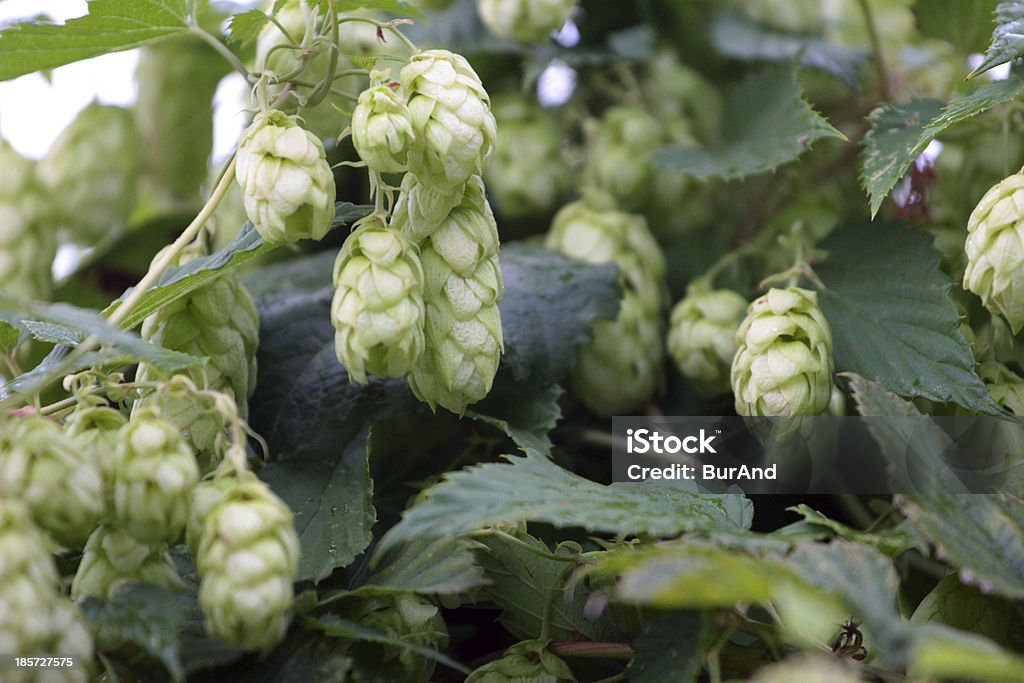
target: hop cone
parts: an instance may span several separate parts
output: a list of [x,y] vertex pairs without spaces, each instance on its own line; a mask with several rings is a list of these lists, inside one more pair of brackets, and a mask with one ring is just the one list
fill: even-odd
[[185,586],[178,574],[166,543],[148,544],[140,542],[122,530],[108,526],[100,526],[90,535],[71,587],[71,598],[76,601],[86,596],[111,597],[121,584],[129,582],[142,582],[173,590],[182,590]]
[[500,37],[518,40],[527,43],[537,43],[545,41],[551,33],[560,29],[565,24],[576,0],[477,0],[478,12],[483,22],[491,32]]
[[503,282],[497,255],[499,243],[496,223],[485,198],[482,181],[477,177],[466,186],[462,203],[454,209],[422,245],[420,256],[424,273],[424,299],[426,306],[426,349],[414,367],[409,383],[415,395],[433,408],[439,405],[461,415],[467,406],[481,399],[489,393],[503,348],[501,321],[498,305],[503,295]]
[[[648,202],[657,173],[650,161],[650,155],[667,141],[663,125],[641,106],[620,105],[610,108],[605,112],[587,149],[587,157],[584,172],[584,182],[611,194],[618,204],[628,209],[640,209]],[[661,170],[662,175],[680,178]]]
[[299,540],[293,525],[292,512],[261,481],[252,480],[237,485],[215,506],[205,521],[196,557],[197,568],[201,576],[199,599],[210,633],[244,649],[267,651],[282,640],[289,624],[294,597],[293,586],[299,561]]
[[496,135],[496,124],[490,109],[490,100],[478,76],[463,56],[444,50],[427,50],[413,56],[400,73],[401,85],[408,98],[408,105],[417,142],[409,156],[409,169],[423,183],[451,191],[482,172],[490,156]]
[[467,679],[465,683],[574,683],[576,679],[567,663],[549,651],[543,641],[523,641],[508,648],[500,659],[488,663],[473,671]]
[[571,377],[577,395],[592,411],[603,416],[621,414],[642,406],[656,391],[663,373],[664,335],[662,317],[667,301],[664,256],[642,217],[610,209],[608,197],[592,194],[585,199],[565,206],[555,217],[547,237],[547,246],[564,254],[593,263],[613,262],[617,264],[623,293],[618,317],[614,321],[600,320],[595,324],[593,341],[581,349],[579,362]]
[[661,48],[645,65],[645,73],[641,84],[645,104],[657,120],[676,125],[680,122],[688,122],[695,137],[705,143],[714,143],[720,134],[721,111],[722,107],[721,99],[714,85],[705,79],[696,71],[681,63],[672,48]]
[[174,426],[145,410],[136,414],[120,433],[120,441],[115,455],[116,469],[113,491],[113,509],[114,523],[140,542],[150,544],[175,542],[181,535],[188,517],[188,494],[199,479],[199,471],[195,457]]
[[963,282],[966,289],[978,295],[987,309],[1004,317],[1015,334],[1024,326],[1024,256],[1024,174],[1016,174],[1008,177],[990,189],[981,199],[968,220],[966,245],[967,265]]
[[115,473],[115,460],[114,455],[120,438],[119,431],[128,422],[119,411],[110,407],[80,405],[68,417],[65,423],[65,431],[80,454],[96,464],[103,484],[103,500],[105,505],[113,499],[113,484]]
[[233,488],[237,487],[239,481],[234,477],[221,475],[218,470],[200,481],[190,492],[189,509],[189,517],[186,525],[185,542],[191,556],[195,560],[198,556],[198,550],[206,520],[213,510]]
[[737,413],[746,416],[798,416],[822,414],[828,407],[833,385],[832,339],[830,329],[818,306],[816,293],[795,287],[784,289],[773,289],[750,304],[747,315],[737,332],[739,347],[732,365],[731,378]]
[[562,154],[561,134],[557,126],[538,106],[529,104],[521,98],[509,98],[496,103],[493,110],[501,132],[497,140],[492,158],[485,175],[488,192],[495,200],[499,215],[511,218],[519,218],[542,215],[552,210],[567,191],[572,175]]
[[352,116],[352,137],[355,148],[361,159],[373,170],[384,173],[391,172],[404,172],[408,166],[408,155],[415,141],[410,112],[401,95],[386,84],[379,84],[364,90],[360,95]]
[[44,209],[42,193],[36,180],[34,163],[23,157],[4,140],[0,139],[0,208],[0,290],[11,295],[29,298],[45,298],[49,295],[52,282],[51,267],[56,249],[55,234],[45,228],[43,217]]
[[268,242],[290,242],[309,238],[319,240],[327,233],[334,215],[335,187],[332,171],[326,160],[324,147],[319,138],[300,127],[295,118],[278,111],[260,112],[243,134],[238,147],[236,174],[242,192],[246,213],[260,235]]
[[413,173],[406,173],[403,178],[400,193],[392,215],[392,228],[399,230],[411,240],[417,243],[430,236],[441,224],[453,209],[463,201],[466,185],[462,185],[453,190],[441,190],[421,181]]
[[93,454],[81,452],[56,423],[42,417],[10,419],[0,436],[0,496],[19,497],[25,502],[36,523],[63,545],[73,549],[81,548],[92,531],[97,526],[104,511],[103,484],[101,472]]
[[[205,366],[188,370],[187,374],[199,387],[218,391],[231,397],[237,405],[241,418],[247,418],[247,402],[255,388],[259,317],[251,297],[234,273],[228,273],[164,307],[145,320],[140,333],[144,339],[165,348],[208,359]],[[220,459],[219,436],[223,430],[223,418],[192,396],[160,389],[154,394],[136,403],[135,411],[155,407],[162,418],[173,424],[183,433],[203,472],[209,471]],[[152,368],[143,363],[136,378],[140,381],[151,379]]]
[[334,265],[334,282],[336,289],[332,305],[331,318],[336,330],[335,347],[338,358],[348,371],[350,380],[365,384],[367,371],[379,377],[402,377],[410,372],[424,349],[424,328],[423,271],[417,251],[408,240],[397,232],[389,229],[377,218],[358,227],[346,240]]
[[81,111],[71,124],[61,133],[39,165],[39,175],[49,191],[61,198],[54,206],[60,222],[76,240],[89,244],[97,242],[122,226],[135,206],[142,147],[141,140],[132,112],[124,108],[93,103]]
[[680,371],[700,392],[709,395],[724,393],[730,390],[730,368],[737,348],[736,331],[746,312],[747,302],[741,295],[729,290],[711,290],[706,287],[691,287],[686,296],[672,309],[667,345],[668,350]]

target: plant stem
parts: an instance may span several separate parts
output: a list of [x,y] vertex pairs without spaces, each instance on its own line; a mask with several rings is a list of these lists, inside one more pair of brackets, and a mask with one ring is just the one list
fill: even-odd
[[608,642],[573,641],[554,641],[549,646],[549,650],[556,655],[568,657],[613,659],[627,661],[632,659],[634,653],[630,645],[626,643]]
[[253,77],[243,63],[230,49],[214,36],[198,25],[192,24],[190,27],[190,31],[199,37],[212,47],[231,64],[233,68],[241,74],[245,79],[247,83],[253,83]]
[[[420,50],[391,22],[382,22],[367,17],[355,16],[348,16],[338,20],[338,24],[349,22],[359,22],[368,23],[375,26],[379,29],[386,29],[395,35],[406,47],[413,55],[417,54]],[[407,21],[403,23],[412,23]]]
[[866,25],[873,54],[873,58],[881,83],[882,93],[884,101],[891,101],[892,97],[888,73],[879,35],[870,5],[868,0],[858,0]]

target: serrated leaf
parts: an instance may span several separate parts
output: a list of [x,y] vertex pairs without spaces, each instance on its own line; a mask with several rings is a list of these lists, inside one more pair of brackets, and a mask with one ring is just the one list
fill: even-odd
[[981,593],[976,587],[964,585],[956,574],[942,577],[936,586],[918,605],[911,618],[912,623],[935,623],[984,636],[1003,646],[1019,649],[1024,643],[1024,617],[1012,602],[999,597]]
[[836,371],[852,372],[880,383],[882,387],[901,396],[921,397],[940,402],[954,402],[970,410],[991,414],[1002,414],[1001,408],[993,401],[975,370],[973,349],[959,330],[959,314],[949,294],[951,283],[939,269],[940,255],[931,246],[931,238],[926,233],[908,230],[903,224],[857,222],[836,230],[819,245],[829,254],[826,261],[814,267],[825,288],[819,290],[819,302],[832,331]]
[[433,540],[414,540],[384,557],[365,585],[426,594],[454,594],[467,591],[484,583],[483,573],[476,564],[467,541],[449,538]]
[[941,557],[960,570],[960,578],[966,584],[978,586],[983,593],[992,593],[1014,599],[1024,598],[1024,503],[1012,496],[994,495],[950,495],[904,496],[897,498],[897,503],[914,526],[936,546]]
[[0,354],[9,354],[19,345],[21,338],[21,333],[18,328],[5,321],[0,320]]
[[563,527],[581,527],[590,531],[627,535],[673,536],[685,531],[749,527],[752,510],[749,499],[737,494],[716,495],[696,493],[677,487],[622,484],[601,485],[569,472],[541,456],[529,454],[525,457],[506,456],[509,463],[492,463],[447,474],[443,482],[425,491],[422,500],[404,513],[402,520],[385,535],[379,547],[380,552],[415,538],[435,538],[460,535],[501,522],[536,521]]
[[129,642],[161,662],[174,681],[184,681],[185,677],[178,648],[178,633],[184,618],[180,602],[173,592],[149,584],[133,583],[122,586],[110,599],[89,596],[84,599],[80,606],[85,617],[90,622],[100,642]]
[[839,78],[847,87],[854,91],[858,90],[859,72],[870,55],[869,51],[837,45],[821,38],[802,36],[776,31],[748,20],[734,12],[726,11],[717,15],[711,26],[711,40],[716,50],[723,55],[747,61],[783,61],[796,60],[803,66],[816,69]]
[[1004,0],[996,7],[995,29],[993,30],[991,43],[985,53],[985,57],[979,66],[966,77],[970,79],[994,67],[1016,59],[1024,54],[1024,3],[1020,0]]
[[790,62],[766,68],[725,89],[721,135],[726,145],[718,150],[693,146],[669,145],[656,152],[651,158],[663,168],[675,170],[703,179],[715,177],[736,179],[770,171],[800,156],[817,140],[828,137],[846,140],[845,136],[820,115],[803,99],[797,76],[797,67]]
[[92,57],[133,48],[187,30],[188,16],[185,0],[92,0],[88,6],[89,14],[66,22],[60,25],[35,21],[20,22],[0,32],[0,82],[38,71],[49,69]]
[[912,526],[905,522],[874,532],[859,531],[828,517],[804,503],[786,509],[800,514],[809,526],[827,528],[840,538],[869,545],[877,548],[888,556],[895,556],[911,549],[916,549],[926,554],[928,550],[928,544]]
[[508,380],[503,382],[497,381],[490,394],[484,399],[467,410],[466,417],[489,424],[499,429],[512,439],[523,451],[545,455],[551,452],[551,442],[548,435],[562,415],[557,401],[563,392],[558,385],[546,386]]
[[685,683],[696,681],[701,670],[703,657],[703,642],[708,631],[708,623],[700,611],[675,611],[657,614],[647,619],[640,634],[633,642],[634,656],[627,670],[630,683],[662,683],[666,681]]
[[989,27],[991,18],[998,4],[998,0],[958,0],[952,3],[945,0],[915,0],[914,11],[921,35],[947,41],[966,54],[984,51],[989,35]]
[[254,9],[233,15],[230,19],[228,24],[229,40],[234,44],[245,46],[256,40],[263,27],[269,20],[266,13],[258,9]]

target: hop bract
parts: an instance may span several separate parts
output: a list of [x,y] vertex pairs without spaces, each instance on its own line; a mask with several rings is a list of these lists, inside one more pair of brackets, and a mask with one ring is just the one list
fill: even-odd
[[489,97],[478,76],[464,57],[446,50],[427,50],[413,56],[400,73],[401,86],[407,96],[416,143],[409,157],[409,169],[421,182],[445,189],[455,189],[483,171],[490,156],[496,135],[496,124],[490,109]]
[[112,408],[101,406],[79,405],[68,417],[65,422],[65,430],[75,446],[83,456],[90,458],[97,464],[103,483],[105,501],[111,501],[114,476],[115,460],[114,456],[119,439],[119,431],[127,421],[120,411]]
[[478,0],[477,7],[481,18],[490,31],[501,37],[514,39],[528,43],[542,42],[548,38],[552,32],[559,30],[565,23],[575,4],[575,0]]
[[577,680],[566,662],[548,650],[545,641],[521,641],[507,649],[501,658],[488,663],[473,671],[467,679],[465,683],[506,683],[510,681],[545,683],[571,683]]
[[52,282],[51,267],[56,251],[56,235],[45,227],[42,193],[36,178],[35,164],[22,156],[4,140],[0,139],[0,210],[0,290],[10,295],[32,298],[45,298],[49,295]]
[[832,338],[829,326],[818,306],[816,292],[791,286],[786,289],[773,288],[750,304],[747,315],[736,332],[739,346],[732,365],[731,378],[737,413],[746,416],[801,416],[821,414],[828,408],[833,384]]
[[705,394],[717,394],[727,392],[730,387],[730,371],[733,358],[737,349],[736,331],[746,312],[747,300],[731,290],[711,290],[706,287],[691,287],[686,297],[677,303],[671,313],[667,347],[669,352],[682,374],[689,379],[697,390]]
[[408,107],[400,94],[387,84],[379,84],[364,90],[360,95],[352,116],[352,140],[358,154],[370,169],[380,172],[404,172],[408,167],[409,152],[416,140]]
[[990,189],[982,198],[968,219],[966,245],[967,265],[963,282],[965,288],[979,296],[987,309],[1004,317],[1009,323],[1015,335],[1024,325],[1024,222],[1024,174],[1016,174],[1008,177]]
[[93,532],[85,546],[84,553],[71,586],[71,597],[75,600],[88,596],[111,597],[120,585],[130,582],[143,582],[171,590],[183,590],[185,586],[175,567],[166,543],[148,544],[141,542],[117,527],[100,526]]
[[294,528],[291,510],[260,481],[253,479],[234,486],[213,509],[204,523],[196,558],[197,567],[201,577],[199,601],[206,618],[206,626],[210,633],[243,649],[267,651],[282,640],[289,624],[294,597],[293,586],[299,561],[299,540]]
[[334,216],[335,187],[332,172],[326,160],[325,150],[319,138],[302,128],[295,117],[274,110],[259,113],[243,134],[238,147],[236,177],[242,191],[246,214],[260,235],[268,242],[291,242],[303,239],[321,239],[328,231]]
[[424,350],[424,328],[423,271],[417,251],[408,240],[395,231],[389,229],[378,219],[373,219],[356,229],[346,240],[335,263],[334,274],[335,293],[331,311],[331,320],[336,330],[335,347],[338,358],[354,382],[365,383],[367,371],[379,377],[402,377],[410,372]]
[[449,190],[443,190],[419,181],[413,173],[406,173],[403,178],[400,193],[392,215],[392,228],[400,231],[411,240],[418,243],[431,235],[440,225],[453,209],[462,202],[466,188],[465,184]]

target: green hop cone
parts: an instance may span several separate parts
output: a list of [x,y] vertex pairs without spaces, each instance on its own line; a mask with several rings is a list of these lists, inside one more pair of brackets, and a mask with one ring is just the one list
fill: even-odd
[[426,305],[426,348],[416,364],[410,377],[410,385],[415,395],[434,409],[439,405],[461,415],[467,406],[485,397],[490,391],[503,349],[503,339],[499,307],[504,289],[498,257],[499,242],[496,223],[486,200],[482,181],[475,177],[466,187],[462,203],[453,210],[421,246],[420,256],[424,273],[424,301]]
[[576,679],[567,663],[547,649],[547,642],[532,640],[519,642],[506,650],[501,658],[486,664],[473,671],[466,679],[466,683],[574,683]]
[[189,508],[189,517],[186,525],[185,542],[191,556],[195,560],[198,556],[198,550],[205,522],[209,515],[230,491],[238,485],[238,479],[233,476],[226,476],[217,470],[206,477],[195,486],[190,493]]
[[289,624],[294,597],[293,583],[297,572],[299,556],[299,540],[294,527],[291,510],[260,481],[253,479],[234,486],[211,511],[205,521],[196,557],[196,564],[201,577],[199,601],[206,618],[207,630],[213,635],[247,650],[268,651],[282,640]]
[[103,483],[103,498],[105,506],[112,500],[115,462],[114,454],[119,442],[119,430],[128,422],[119,410],[102,406],[80,405],[66,418],[65,431],[75,447],[83,457],[87,457],[96,463]]
[[616,211],[607,196],[592,192],[586,198],[563,207],[555,217],[545,241],[548,247],[569,256],[593,263],[615,262],[619,269],[619,279],[623,294],[616,320],[598,320],[594,326],[593,341],[580,349],[580,359],[571,377],[576,395],[595,413],[602,416],[622,414],[643,406],[659,387],[664,367],[664,328],[662,316],[667,303],[664,256],[642,216]]
[[334,217],[335,185],[322,142],[298,124],[296,117],[273,110],[259,113],[243,134],[237,152],[236,178],[241,189],[247,216],[264,240],[273,243],[324,238]]
[[370,169],[383,173],[407,171],[409,152],[416,139],[413,129],[409,110],[403,98],[390,84],[383,83],[372,86],[361,93],[353,113],[351,126],[353,143],[358,154]]
[[444,50],[426,50],[413,56],[400,73],[401,86],[407,97],[416,143],[409,155],[409,168],[419,181],[446,190],[456,189],[475,175],[482,173],[491,154],[496,136],[496,124],[490,109],[489,97],[478,76],[463,56]]
[[46,228],[44,217],[45,210],[42,190],[36,178],[36,168],[34,162],[22,156],[4,140],[0,139],[0,207],[0,291],[15,296],[40,299],[48,297],[52,286],[51,266],[56,252],[56,235]]
[[460,205],[465,194],[466,184],[462,185],[453,190],[441,190],[421,181],[413,173],[406,173],[403,178],[398,199],[393,212],[391,224],[392,228],[400,231],[411,240],[418,243],[431,235],[441,224],[454,208]]
[[731,378],[737,413],[744,416],[805,416],[822,414],[829,406],[833,385],[832,337],[829,326],[818,305],[816,292],[796,287],[784,289],[773,288],[750,304],[747,315],[737,332],[739,347],[732,365]]
[[75,240],[87,244],[93,244],[122,228],[135,206],[142,149],[141,138],[131,111],[121,107],[93,103],[81,111],[53,144],[39,165],[39,176],[49,191],[60,198],[55,207],[60,224],[67,229]]
[[1004,317],[1015,334],[1024,326],[1024,217],[1024,174],[1016,174],[1006,178],[988,191],[982,198],[968,219],[966,245],[967,265],[963,282],[965,289],[978,295],[987,309]]
[[730,368],[737,349],[736,331],[746,312],[747,300],[731,290],[712,290],[705,286],[691,286],[685,298],[678,302],[671,312],[667,348],[680,371],[701,394],[714,395],[727,392],[730,388]]
[[175,567],[166,543],[148,544],[140,542],[124,531],[115,527],[100,526],[90,535],[71,587],[71,598],[76,601],[87,596],[111,597],[120,585],[130,582],[143,582],[171,590],[183,590],[185,586]]
[[199,479],[199,469],[195,457],[173,424],[156,417],[151,411],[140,411],[120,432],[120,441],[115,455],[116,471],[113,489],[113,523],[141,542],[149,544],[174,543],[181,536],[188,518],[188,494]]
[[0,496],[19,497],[26,503],[36,523],[61,544],[72,549],[80,549],[99,522],[104,511],[103,482],[99,465],[92,454],[81,452],[57,424],[43,417],[34,416],[9,420],[0,435]]
[[331,310],[331,320],[336,330],[335,347],[339,361],[344,365],[352,381],[365,384],[367,371],[379,377],[402,377],[410,372],[424,349],[424,329],[423,270],[416,248],[398,232],[390,229],[378,218],[370,217],[347,238],[336,260],[333,279],[336,288]]
[[583,174],[584,183],[610,193],[618,204],[627,209],[640,209],[649,201],[657,171],[650,161],[650,155],[666,142],[665,127],[641,106],[620,105],[609,108],[604,114],[587,148],[587,156]]
[[987,361],[978,365],[978,373],[985,383],[989,393],[995,401],[1019,417],[1024,417],[1024,379],[1001,363],[993,361]]
[[575,0],[477,0],[478,12],[485,26],[498,37],[518,40],[525,43],[539,43],[548,39],[552,32],[558,31],[565,23],[575,4]]

